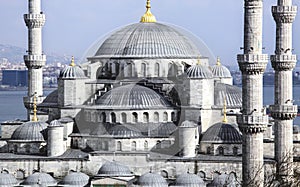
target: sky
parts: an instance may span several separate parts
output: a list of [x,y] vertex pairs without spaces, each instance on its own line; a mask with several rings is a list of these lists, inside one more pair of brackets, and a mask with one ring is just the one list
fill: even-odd
[[[46,0],[42,0],[42,10],[46,15],[46,23],[43,29],[43,49],[46,54],[53,53],[71,55],[81,58],[94,42],[117,28],[133,23],[139,22],[140,18],[145,12],[145,4],[146,0]],[[156,17],[158,22],[175,24],[188,30],[205,42],[215,56],[220,56],[222,63],[226,65],[237,65],[236,54],[244,52],[239,48],[243,46],[243,0],[151,0],[152,12]],[[23,14],[28,12],[27,8],[28,0],[0,0],[0,43],[13,45],[25,48],[27,48],[27,29],[23,20]],[[276,4],[277,0],[264,0],[264,12],[263,45],[265,48],[264,53],[269,54],[274,54],[275,34],[275,23],[271,14],[271,6]],[[300,55],[300,19],[298,15],[294,23],[294,31],[293,46],[295,54]],[[300,1],[294,1],[295,5],[300,6]]]

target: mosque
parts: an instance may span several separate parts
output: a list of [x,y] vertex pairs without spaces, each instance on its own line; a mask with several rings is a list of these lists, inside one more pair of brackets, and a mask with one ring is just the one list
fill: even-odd
[[[157,22],[155,17],[151,12],[150,0],[147,0],[146,13],[141,17],[140,22],[125,26],[113,32],[95,47],[93,54],[87,57],[86,62],[78,65],[72,57],[70,65],[62,69],[58,77],[58,88],[44,98],[42,83],[42,69],[47,59],[42,50],[42,28],[45,22],[45,15],[41,10],[41,0],[29,0],[29,13],[24,15],[25,22],[28,28],[28,53],[24,58],[29,74],[28,94],[23,100],[28,112],[28,121],[23,123],[2,123],[0,157],[0,186],[92,186],[96,187],[117,186],[243,186],[246,154],[253,154],[244,151],[245,144],[245,122],[238,117],[245,111],[246,95],[251,94],[231,84],[232,78],[229,70],[221,64],[220,58],[214,59],[212,55],[208,54],[200,41],[193,38],[179,27]],[[274,145],[275,140],[272,123],[267,123],[263,128],[258,125],[263,131],[263,144],[259,148],[264,150],[261,161],[271,170],[276,168]],[[294,156],[299,154],[300,129],[294,126],[293,133],[295,151]],[[293,118],[294,114],[285,112],[287,118]],[[271,117],[281,114],[276,110]],[[255,122],[255,116],[250,118]],[[273,105],[274,112],[277,105]]]

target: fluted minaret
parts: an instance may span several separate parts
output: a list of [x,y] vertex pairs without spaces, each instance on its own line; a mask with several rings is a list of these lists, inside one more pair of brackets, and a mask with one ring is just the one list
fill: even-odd
[[237,56],[240,69],[242,73],[243,95],[242,114],[238,115],[237,120],[240,129],[243,134],[243,147],[242,168],[243,186],[263,186],[264,177],[263,158],[263,133],[265,130],[268,122],[268,118],[265,114],[262,98],[263,98],[263,73],[265,70],[268,60],[268,55],[262,53],[262,31],[263,9],[263,0],[244,0],[244,53]]
[[293,174],[293,120],[296,116],[297,112],[297,106],[293,104],[293,96],[292,71],[296,64],[296,55],[292,55],[292,24],[295,18],[297,11],[297,7],[292,5],[292,0],[278,0],[277,5],[272,7],[272,12],[276,25],[276,44],[275,55],[271,55],[272,66],[275,71],[275,98],[274,105],[270,106],[272,116],[275,120],[275,158],[278,164],[277,173],[282,184],[290,186],[291,178]]
[[41,0],[28,0],[28,4],[29,14],[24,14],[24,18],[27,28],[28,26],[28,48],[27,55],[24,55],[24,60],[26,65],[28,69],[28,95],[24,99],[24,104],[28,111],[28,119],[30,119],[30,115],[33,101],[33,97],[36,93],[37,97],[37,103],[40,103],[44,99],[43,94],[43,80],[42,69],[46,62],[46,57],[43,53],[42,48],[42,28],[45,22],[45,15],[41,11]]

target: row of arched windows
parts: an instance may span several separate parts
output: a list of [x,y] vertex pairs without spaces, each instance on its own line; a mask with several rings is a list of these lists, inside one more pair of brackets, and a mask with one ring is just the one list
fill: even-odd
[[[132,141],[131,144],[131,151],[136,151],[137,149],[137,142],[136,141]],[[122,151],[123,150],[122,147],[122,143],[123,142],[119,141],[118,140],[117,145],[116,151]],[[144,144],[144,150],[147,151],[148,149],[148,141],[145,141]]]
[[[220,146],[217,148],[217,154],[220,155],[224,155],[224,147]],[[238,147],[233,147],[232,150],[233,155],[236,155],[234,156],[238,155]],[[207,147],[207,154],[212,154],[213,150],[211,147]]]

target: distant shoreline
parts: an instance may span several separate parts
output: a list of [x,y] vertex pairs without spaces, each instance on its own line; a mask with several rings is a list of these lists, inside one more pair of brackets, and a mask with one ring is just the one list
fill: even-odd
[[[28,87],[14,87],[6,86],[8,87],[1,85],[0,86],[0,91],[27,91],[28,89]],[[57,87],[44,87],[44,89],[45,91],[50,90],[50,91],[53,90],[57,89]]]

